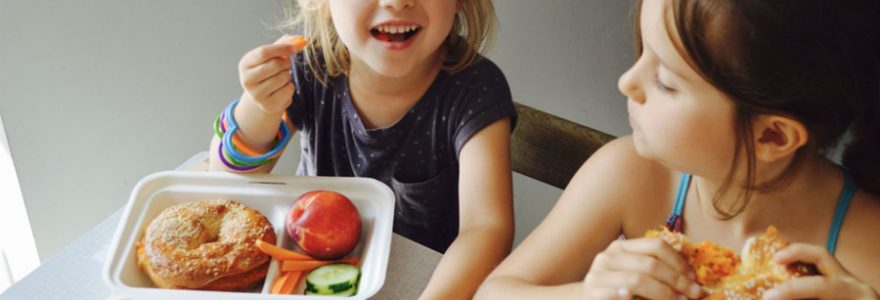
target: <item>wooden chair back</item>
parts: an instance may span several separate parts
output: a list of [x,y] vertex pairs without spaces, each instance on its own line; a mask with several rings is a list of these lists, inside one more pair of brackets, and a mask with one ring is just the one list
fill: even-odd
[[511,155],[513,171],[559,188],[563,190],[572,177],[585,161],[591,155],[603,145],[616,137],[599,131],[524,105],[516,103],[517,110],[519,114],[517,124],[511,139]]

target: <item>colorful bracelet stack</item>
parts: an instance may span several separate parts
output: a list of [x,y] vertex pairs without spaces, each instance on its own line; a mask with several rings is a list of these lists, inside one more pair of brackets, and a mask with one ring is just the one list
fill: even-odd
[[218,115],[214,122],[214,130],[220,141],[218,148],[218,155],[221,161],[227,168],[238,171],[245,172],[252,171],[263,165],[275,161],[280,155],[283,149],[290,139],[292,134],[287,122],[287,116],[286,111],[283,115],[279,131],[275,141],[276,145],[270,150],[264,153],[259,152],[247,147],[237,134],[239,127],[234,118],[233,113],[234,109],[239,102],[239,99],[235,99],[227,106],[225,110]]

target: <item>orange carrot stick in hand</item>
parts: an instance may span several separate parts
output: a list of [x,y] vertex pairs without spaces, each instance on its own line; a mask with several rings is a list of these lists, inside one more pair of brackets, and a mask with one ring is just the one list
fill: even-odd
[[278,260],[315,260],[315,259],[307,255],[283,248],[266,242],[262,240],[256,240],[256,247],[266,254],[267,254]]
[[282,272],[306,271],[310,271],[319,267],[330,264],[342,262],[347,263],[354,265],[358,265],[359,259],[357,258],[351,258],[349,259],[345,259],[333,261],[304,260],[287,260],[282,262],[282,266],[281,268]]
[[307,39],[306,39],[302,36],[296,36],[291,43],[292,43],[297,51],[305,48],[308,44],[309,43]]

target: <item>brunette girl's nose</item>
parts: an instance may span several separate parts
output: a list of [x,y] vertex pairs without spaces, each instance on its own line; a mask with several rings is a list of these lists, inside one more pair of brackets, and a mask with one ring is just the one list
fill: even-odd
[[636,102],[641,103],[645,103],[645,96],[639,80],[638,71],[636,64],[620,76],[618,82],[618,88],[621,93]]

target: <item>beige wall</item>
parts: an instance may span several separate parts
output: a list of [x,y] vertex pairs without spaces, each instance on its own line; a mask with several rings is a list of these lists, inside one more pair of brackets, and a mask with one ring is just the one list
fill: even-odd
[[[495,0],[495,4],[500,24],[500,37],[489,57],[495,61],[506,74],[515,100],[533,107],[617,136],[630,132],[626,114],[625,98],[617,91],[617,77],[633,62],[631,35],[632,24],[630,14],[631,1],[625,0]],[[519,243],[547,214],[561,193],[559,189],[546,185],[515,173],[514,180],[516,230],[515,243]]]
[[[211,133],[210,121],[230,99],[240,94],[235,64],[243,53],[256,45],[274,40],[277,34],[265,24],[274,24],[278,15],[278,1],[214,0],[66,0],[0,0],[0,108],[40,255],[46,259],[124,204],[135,183],[146,174],[173,168],[195,153],[206,149]],[[496,5],[500,19],[501,36],[490,56],[505,70],[516,100],[615,135],[627,132],[623,99],[615,90],[616,78],[632,60],[629,39],[629,1],[614,0],[570,1],[497,0]],[[517,242],[546,214],[561,191],[516,175],[515,182],[518,227]],[[281,163],[280,173],[293,173],[297,151],[289,151]]]

